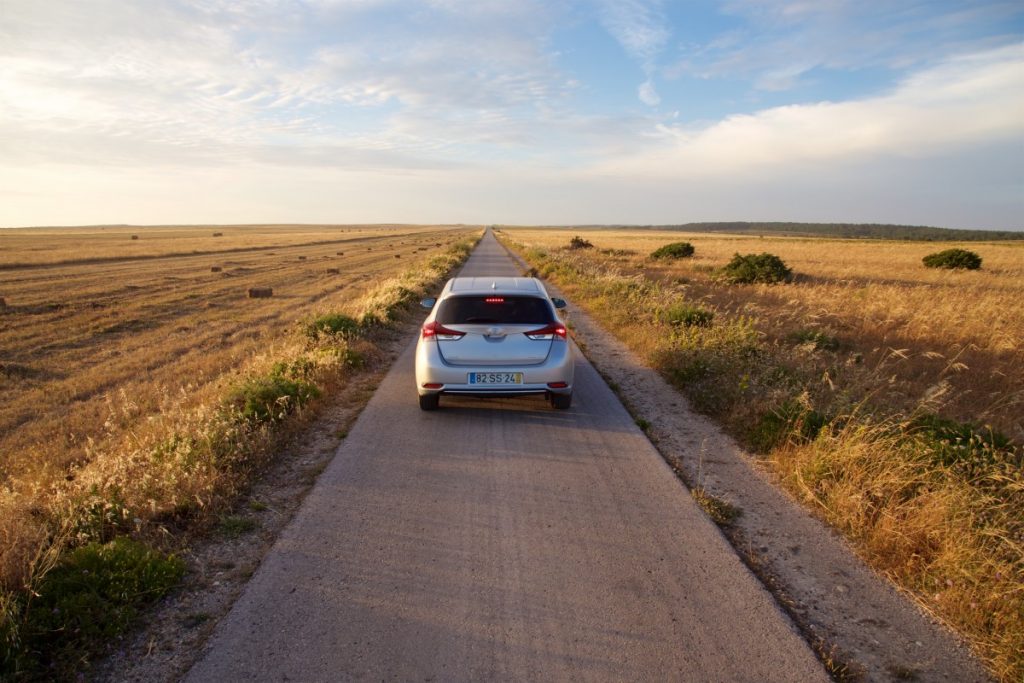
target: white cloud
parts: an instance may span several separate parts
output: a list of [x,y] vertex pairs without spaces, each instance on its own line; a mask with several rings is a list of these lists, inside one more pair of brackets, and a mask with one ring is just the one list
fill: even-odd
[[926,157],[953,149],[1003,140],[1019,143],[1024,139],[1024,43],[954,59],[909,77],[889,94],[845,102],[827,102],[771,108],[752,115],[733,116],[705,128],[691,129],[679,126],[660,126],[652,144],[635,154],[599,164],[598,172],[687,178],[711,174],[760,173],[762,169],[804,168],[823,163],[842,163],[872,158]]
[[638,98],[647,106],[656,106],[661,101],[655,89],[652,79],[660,55],[663,51],[671,35],[668,22],[664,14],[662,0],[599,0],[601,22],[605,29],[622,47],[628,55],[639,63],[648,79],[638,87]]
[[656,106],[662,101],[658,94],[654,85],[650,80],[648,80],[641,84],[638,89],[638,98],[645,104],[652,107]]
[[[1005,217],[1024,215],[1020,194],[1024,59],[1020,45],[996,50],[951,50],[957,20],[974,21],[948,13],[925,20],[921,34],[909,29],[921,16],[921,3],[785,2],[733,0],[726,6],[751,24],[685,54],[693,74],[746,75],[762,89],[790,89],[818,66],[912,65],[915,72],[888,92],[855,100],[801,103],[691,127],[656,112],[636,113],[634,96],[649,107],[675,101],[662,69],[672,36],[663,2],[635,0],[165,0],[129,4],[116,0],[0,0],[0,224],[209,221],[235,222],[294,221],[667,222],[715,218],[877,220],[998,228]],[[573,82],[558,66],[556,40],[580,7],[598,18],[642,74],[620,99],[593,106],[576,95],[594,84]],[[853,33],[828,28],[852,16]],[[935,62],[938,52],[967,56]],[[736,214],[739,194],[749,206]],[[988,2],[975,13],[996,12]]]
[[574,87],[555,67],[546,42],[553,11],[540,2],[440,0],[412,4],[395,0],[320,0],[303,3],[284,0],[153,2],[145,6],[104,0],[9,0],[0,33],[0,154],[10,163],[188,164],[235,163],[272,156],[282,160],[294,149],[294,164],[310,158],[325,159],[316,149],[350,149],[337,160],[369,159],[422,169],[433,157],[439,167],[448,166],[463,146],[515,144],[525,138],[524,122],[557,110]]
[[601,21],[605,28],[620,44],[630,56],[637,60],[648,70],[653,68],[655,60],[666,44],[670,35],[660,0],[600,0]]

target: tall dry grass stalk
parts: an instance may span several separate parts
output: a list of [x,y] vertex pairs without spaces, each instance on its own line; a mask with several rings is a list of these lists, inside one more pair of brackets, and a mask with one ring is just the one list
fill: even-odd
[[[789,489],[849,538],[865,559],[914,595],[926,607],[968,637],[1001,680],[1019,681],[1024,675],[1024,440],[1024,307],[1024,245],[996,244],[971,245],[986,258],[982,273],[937,273],[921,267],[921,256],[935,248],[930,244],[758,238],[615,231],[586,232],[594,248],[566,248],[576,231],[504,230],[499,236],[687,394],[695,408],[714,416],[747,446],[765,454]],[[729,286],[716,273],[734,254],[766,252],[777,254],[797,273],[792,284]],[[695,257],[667,263],[647,257],[656,247],[685,239],[696,247]]]
[[[360,299],[343,302],[336,309],[324,301],[320,310],[347,313],[360,321],[357,335],[309,334],[304,326],[291,325],[286,333],[210,381],[159,392],[156,410],[141,409],[127,392],[115,392],[106,405],[105,434],[90,438],[73,464],[62,467],[34,468],[22,476],[9,469],[0,491],[0,617],[0,665],[16,656],[20,643],[19,624],[47,572],[67,549],[128,534],[161,547],[174,547],[179,531],[203,525],[243,490],[272,455],[278,436],[298,427],[312,415],[313,396],[338,390],[361,368],[380,356],[376,343],[383,329],[417,298],[436,285],[471,250],[472,243],[465,240],[394,277],[380,279]],[[251,400],[257,400],[257,410],[251,410]],[[253,388],[280,393],[257,393]]]

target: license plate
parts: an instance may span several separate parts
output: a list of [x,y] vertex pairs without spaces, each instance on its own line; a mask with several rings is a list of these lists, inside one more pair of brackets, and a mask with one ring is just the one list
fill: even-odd
[[488,385],[511,384],[523,384],[523,374],[518,372],[478,372],[476,373],[469,373],[468,379],[468,383],[472,385]]

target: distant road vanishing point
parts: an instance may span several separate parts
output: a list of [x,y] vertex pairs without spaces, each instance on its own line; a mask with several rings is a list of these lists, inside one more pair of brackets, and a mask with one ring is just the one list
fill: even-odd
[[[187,681],[285,680],[296,681],[377,680],[415,681],[532,680],[707,681],[829,681],[827,674],[798,632],[700,509],[595,370],[578,354],[573,409],[555,412],[542,398],[505,400],[443,399],[440,411],[423,413],[416,404],[412,342],[392,368],[294,518],[272,548],[233,609],[218,626]],[[519,275],[516,265],[489,232],[463,268],[461,275]]]

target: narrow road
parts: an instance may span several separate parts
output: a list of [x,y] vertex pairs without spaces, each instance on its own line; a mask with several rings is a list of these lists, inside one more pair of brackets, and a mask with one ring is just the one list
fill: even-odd
[[[412,343],[390,371],[339,450],[228,616],[219,624],[188,681],[279,680],[302,681],[368,680],[431,681],[507,680],[828,681],[828,677],[804,641],[698,507],[595,370],[578,354],[574,403],[569,411],[554,411],[540,398],[505,400],[443,399],[439,412],[420,412],[415,398]],[[463,275],[519,275],[516,266],[488,232],[462,271]]]

